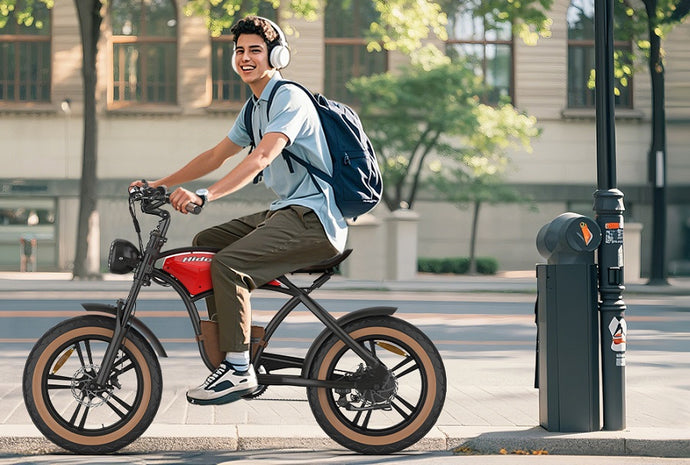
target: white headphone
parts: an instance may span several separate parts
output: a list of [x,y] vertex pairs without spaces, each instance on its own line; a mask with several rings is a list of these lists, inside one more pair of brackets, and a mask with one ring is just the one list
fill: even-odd
[[[286,68],[290,61],[290,53],[285,35],[278,25],[269,19],[262,17],[258,17],[258,18],[267,22],[275,31],[278,35],[278,44],[275,45],[270,52],[269,57],[269,64],[272,68],[279,69]],[[234,71],[239,74],[239,70],[237,68],[235,56],[235,52],[233,50],[231,65]]]

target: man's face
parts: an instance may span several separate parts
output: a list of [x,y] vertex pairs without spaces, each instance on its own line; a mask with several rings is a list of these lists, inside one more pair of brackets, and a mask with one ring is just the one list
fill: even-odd
[[268,57],[268,48],[262,37],[256,34],[241,34],[237,41],[234,58],[237,69],[242,79],[245,83],[249,84],[266,79],[270,79],[274,70],[270,67]]

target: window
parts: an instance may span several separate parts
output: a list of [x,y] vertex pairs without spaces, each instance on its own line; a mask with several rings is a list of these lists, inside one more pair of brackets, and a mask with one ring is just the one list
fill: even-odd
[[[211,41],[212,49],[211,63],[212,71],[212,99],[214,103],[229,102],[243,102],[247,100],[251,94],[251,90],[234,71],[232,67],[232,62],[234,50],[234,37],[230,32],[230,27],[223,30],[218,37],[212,37]],[[269,4],[262,2],[259,7],[258,15],[269,19],[276,22],[277,11]],[[221,6],[217,6],[212,9],[211,14],[214,14],[214,9],[222,16]],[[238,19],[245,15],[237,15]]]
[[482,96],[482,101],[487,104],[496,104],[503,99],[512,97],[514,84],[513,71],[513,49],[512,26],[511,22],[503,22],[493,21],[494,18],[476,17],[471,9],[463,9],[449,15],[448,30],[448,40],[446,44],[446,53],[452,59],[464,58],[473,67],[477,76],[481,76],[487,88],[486,94]]
[[177,17],[174,3],[170,0],[112,0],[111,5],[112,35],[112,80],[109,87],[109,103],[114,107],[137,103],[158,103],[171,104],[176,102],[177,82]]
[[[587,86],[595,65],[594,32],[594,0],[572,0],[567,11],[568,35],[568,108],[595,108],[595,91]],[[628,81],[627,86],[617,85],[619,93],[615,97],[615,106],[621,108],[632,108],[632,82]],[[618,53],[621,57],[630,56],[632,50],[630,41],[614,40],[614,53]],[[616,36],[614,23],[614,38]]]
[[349,103],[354,103],[356,99],[345,86],[348,81],[356,77],[373,75],[387,71],[388,56],[386,51],[376,52],[368,52],[366,46],[368,41],[365,37],[371,23],[379,17],[371,0],[352,0],[348,2],[338,2],[332,1],[327,3],[325,13],[325,73],[324,94],[333,99]]
[[21,0],[17,3],[15,10],[10,13],[4,26],[0,28],[0,102],[50,102],[51,72],[51,17],[50,12],[42,2],[34,2],[33,7],[33,21],[30,25],[22,24],[17,24],[16,12],[21,11],[25,2]]

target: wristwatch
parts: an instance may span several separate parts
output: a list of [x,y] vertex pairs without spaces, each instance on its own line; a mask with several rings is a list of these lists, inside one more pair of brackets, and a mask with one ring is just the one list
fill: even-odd
[[202,188],[203,189],[198,189],[195,193],[196,195],[202,199],[202,208],[206,204],[208,200],[208,196],[209,192],[208,189]]

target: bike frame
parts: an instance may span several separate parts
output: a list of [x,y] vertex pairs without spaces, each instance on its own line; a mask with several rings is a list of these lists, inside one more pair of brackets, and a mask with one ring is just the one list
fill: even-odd
[[[331,278],[340,259],[330,266],[314,269],[320,274],[309,287],[303,288],[296,285],[284,275],[261,288],[286,294],[290,297],[267,324],[264,335],[251,361],[256,367],[264,366],[269,373],[257,375],[259,385],[285,385],[342,389],[369,389],[379,375],[386,376],[387,370],[375,356],[352,338],[343,328],[344,324],[366,316],[393,314],[397,309],[393,307],[373,307],[359,310],[337,320],[332,315],[310,296],[311,292],[320,287]],[[168,210],[159,209],[159,205],[145,212],[160,217],[157,225],[151,230],[148,242],[143,251],[139,265],[135,271],[131,288],[125,300],[118,300],[116,307],[93,304],[83,304],[87,310],[104,311],[115,315],[115,329],[96,379],[96,384],[105,385],[118,351],[130,326],[141,328],[149,340],[154,339],[154,344],[159,354],[166,354],[151,331],[134,316],[135,304],[142,287],[151,285],[151,281],[173,288],[183,301],[191,321],[198,343],[200,354],[207,367],[212,370],[216,368],[212,366],[202,346],[200,317],[196,302],[213,295],[212,289],[193,295],[184,285],[168,272],[156,266],[158,260],[184,252],[214,252],[218,249],[195,247],[174,249],[161,253],[161,249],[167,241],[166,235],[171,219]],[[265,347],[276,330],[284,320],[301,303],[324,324],[325,329],[315,340],[305,358],[294,357],[263,352]],[[321,380],[309,378],[309,371],[316,349],[332,333],[364,361],[376,376],[357,379]],[[271,370],[297,368],[302,370],[300,375],[270,374]],[[138,224],[135,218],[135,227],[138,233]]]

